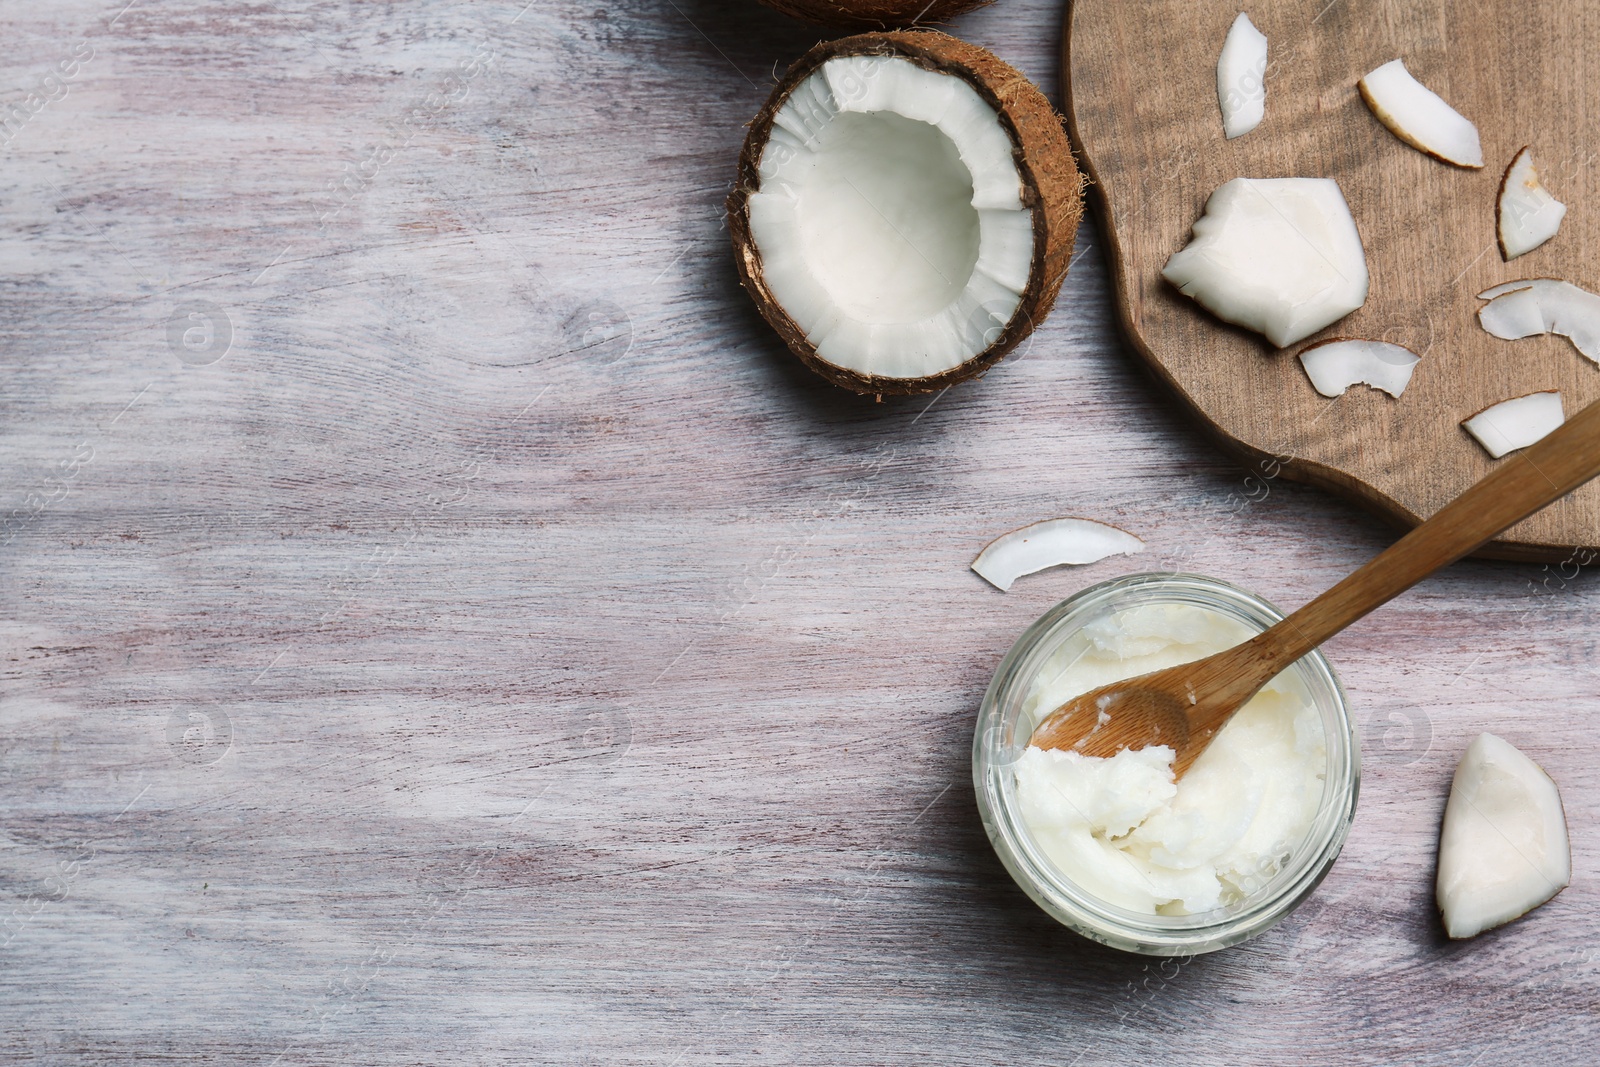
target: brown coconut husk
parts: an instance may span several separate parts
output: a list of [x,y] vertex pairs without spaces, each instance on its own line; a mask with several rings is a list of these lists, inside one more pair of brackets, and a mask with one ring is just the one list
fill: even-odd
[[[726,204],[739,277],[761,313],[797,357],[818,374],[845,388],[862,394],[899,395],[936,391],[985,372],[1026,338],[1048,315],[1066,274],[1083,208],[1083,182],[1060,118],[1045,97],[1026,77],[985,49],[937,31],[897,31],[853,36],[816,45],[791,66],[749,128],[739,162],[737,183]],[[759,162],[777,113],[793,90],[830,58],[857,55],[898,55],[926,69],[964,78],[994,110],[1011,141],[1022,186],[1022,202],[1033,215],[1034,249],[1028,282],[1014,315],[991,346],[959,366],[936,375],[912,379],[865,375],[823,360],[769,290],[763,278],[762,260],[749,228],[748,197],[760,188]]]
[[865,0],[760,0],[766,5],[792,17],[816,24],[849,31],[880,31],[906,27],[940,23],[971,10],[987,5],[994,0]]

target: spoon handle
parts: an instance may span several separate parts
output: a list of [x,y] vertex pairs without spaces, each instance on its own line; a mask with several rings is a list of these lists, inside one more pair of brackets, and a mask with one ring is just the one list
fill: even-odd
[[1260,662],[1270,661],[1277,667],[1262,672],[1267,679],[1351,624],[1437,570],[1477,549],[1496,535],[1600,474],[1600,402],[1592,403],[1539,442],[1511,455],[1449,504],[1336,585],[1251,641]]

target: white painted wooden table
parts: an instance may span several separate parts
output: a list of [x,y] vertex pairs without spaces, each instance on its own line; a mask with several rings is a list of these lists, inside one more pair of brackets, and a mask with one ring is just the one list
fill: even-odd
[[[1592,769],[1599,674],[1593,576],[1524,565],[1465,563],[1376,615],[1328,649],[1369,732],[1359,819],[1340,864],[1310,903],[1256,943],[1178,966],[1103,951],[1054,925],[1007,881],[978,824],[969,777],[970,724],[991,670],[1020,629],[1059,598],[1129,567],[1127,559],[1033,578],[1001,596],[966,570],[977,548],[1001,530],[1061,512],[1109,519],[1147,538],[1140,569],[1193,568],[1295,606],[1387,543],[1388,529],[1317,492],[1253,479],[1217,454],[1136,370],[1114,333],[1092,227],[1055,314],[1021,357],[939,398],[872,405],[825,386],[785,354],[736,287],[720,215],[744,121],[815,33],[743,0],[524,1],[12,0],[4,6],[0,258],[0,575],[5,671],[0,697],[0,1059],[7,1063],[1082,1063],[1589,1064],[1600,1021],[1600,777]],[[1447,780],[1466,740],[1488,726],[1529,749],[1561,784],[1573,830],[1575,885],[1529,919],[1467,945],[1445,944],[1431,904],[1434,843]],[[1058,4],[1005,0],[955,25],[1057,92]]]

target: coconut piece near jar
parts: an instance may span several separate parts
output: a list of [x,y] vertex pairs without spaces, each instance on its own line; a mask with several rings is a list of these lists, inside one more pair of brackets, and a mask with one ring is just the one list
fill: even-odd
[[[1077,885],[1108,903],[1142,914],[1193,915],[1240,904],[1269,882],[1309,833],[1322,800],[1327,762],[1322,720],[1309,692],[1286,671],[1236,713],[1182,779],[1174,780],[1172,748],[1158,745],[1097,759],[1072,751],[1026,748],[1015,767],[1019,814],[1047,860]],[[1109,683],[1201,658],[1249,639],[1256,633],[1239,620],[1193,604],[1144,604],[1119,611],[1085,625],[1082,642],[1060,648],[1040,667],[1023,702],[1029,728],[1069,699]]]

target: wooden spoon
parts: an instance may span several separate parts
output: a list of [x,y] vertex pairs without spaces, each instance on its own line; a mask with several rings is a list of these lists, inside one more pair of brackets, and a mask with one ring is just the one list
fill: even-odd
[[1256,637],[1207,658],[1106,685],[1070,700],[1047,716],[1033,732],[1029,744],[1043,748],[1074,749],[1090,756],[1109,757],[1124,749],[1166,744],[1175,750],[1174,775],[1181,777],[1234,713],[1274,677],[1314,648],[1425,577],[1478,548],[1499,533],[1600,474],[1600,404],[1595,402],[1533,446],[1509,457],[1484,478],[1337,585]]

